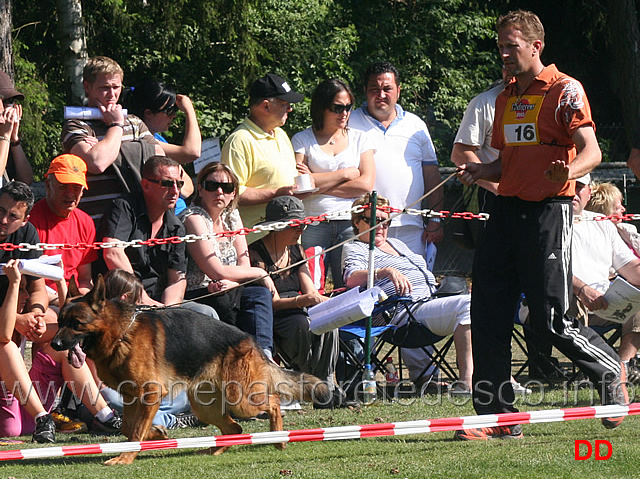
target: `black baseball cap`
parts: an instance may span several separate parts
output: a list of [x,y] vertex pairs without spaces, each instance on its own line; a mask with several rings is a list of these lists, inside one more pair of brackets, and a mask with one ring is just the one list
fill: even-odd
[[277,98],[292,103],[296,103],[302,101],[304,96],[292,90],[288,83],[281,77],[272,73],[268,73],[254,82],[250,90],[250,99]]
[[293,220],[301,220],[305,218],[304,205],[301,200],[293,196],[281,196],[270,200],[266,207],[265,214],[265,220],[255,225],[256,226],[267,226],[275,223]]

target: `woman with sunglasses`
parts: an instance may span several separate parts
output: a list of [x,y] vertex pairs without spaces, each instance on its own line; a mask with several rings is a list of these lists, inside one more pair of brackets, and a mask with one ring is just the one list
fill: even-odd
[[[273,298],[274,319],[273,323],[275,344],[278,351],[288,364],[295,370],[312,374],[326,381],[330,389],[334,389],[334,375],[338,354],[338,335],[336,330],[320,335],[313,334],[310,330],[307,308],[328,300],[315,287],[306,262],[302,262],[306,257],[298,241],[306,226],[300,225],[272,231],[249,246],[251,264],[267,271],[271,275],[277,291]],[[266,226],[281,222],[305,219],[305,210],[301,200],[292,196],[283,196],[272,199],[267,205],[265,220],[257,225]]]
[[[131,113],[142,119],[156,139],[162,143],[162,147],[166,155],[182,165],[192,162],[200,156],[202,141],[196,113],[190,98],[185,95],[177,94],[175,90],[164,83],[153,79],[144,79],[139,85],[126,90],[123,95],[122,105]],[[183,112],[185,116],[185,129],[182,144],[178,145],[169,143],[161,133],[169,130],[178,110]],[[186,185],[181,190],[181,196],[187,198],[193,194],[193,185],[188,175],[182,175]],[[180,199],[176,206],[176,215],[186,207],[184,199]]]
[[[310,173],[319,192],[304,200],[306,214],[311,216],[340,211],[345,211],[342,215],[309,227],[302,236],[302,244],[305,249],[315,246],[319,246],[325,249],[338,243],[352,235],[349,210],[354,199],[371,190],[374,186],[375,174],[374,151],[365,133],[348,127],[348,121],[354,101],[354,96],[349,87],[339,79],[325,80],[317,86],[312,95],[311,106],[312,127],[294,135],[292,139],[298,170],[301,174]],[[330,268],[334,287],[342,287],[341,268],[341,248],[329,252],[325,258],[325,266]]]
[[[374,241],[374,272],[375,286],[379,286],[389,297],[395,294],[411,297],[413,301],[410,308],[415,318],[435,335],[445,337],[453,334],[460,379],[460,383],[455,385],[454,393],[469,395],[473,369],[471,346],[470,294],[438,298],[431,298],[436,289],[436,280],[422,256],[414,253],[399,239],[387,237],[389,221],[389,202],[385,197],[377,196],[376,227]],[[366,209],[361,212],[352,214],[352,223],[357,238],[345,245],[343,251],[345,284],[348,288],[366,287],[369,273],[369,243],[371,222],[371,209]],[[403,357],[409,370],[412,381],[419,384],[422,378],[418,377],[430,361],[427,355],[420,349],[402,349]],[[408,315],[404,310],[393,319],[399,326],[407,321]],[[369,205],[370,195],[366,194],[354,202],[353,206]]]
[[[233,324],[242,330],[255,336],[258,343],[268,357],[272,358],[273,338],[273,321],[272,296],[275,292],[275,286],[265,270],[250,265],[246,235],[219,236],[187,243],[188,258],[186,299],[191,299],[213,307],[223,321]],[[225,165],[215,162],[206,165],[198,174],[196,196],[192,205],[179,214],[188,234],[198,235],[223,233],[240,230],[243,226],[237,207],[239,182],[235,174]],[[258,281],[242,287],[237,285],[259,278]]]

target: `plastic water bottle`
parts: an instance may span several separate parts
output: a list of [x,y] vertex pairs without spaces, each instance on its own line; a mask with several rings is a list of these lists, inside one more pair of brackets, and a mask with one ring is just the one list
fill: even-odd
[[386,381],[387,385],[395,385],[399,382],[399,377],[398,372],[393,362],[393,357],[387,357],[385,366],[386,372]]
[[369,405],[373,404],[376,400],[377,396],[377,386],[374,372],[373,372],[370,364],[367,364],[363,373],[362,380],[362,401],[364,405]]

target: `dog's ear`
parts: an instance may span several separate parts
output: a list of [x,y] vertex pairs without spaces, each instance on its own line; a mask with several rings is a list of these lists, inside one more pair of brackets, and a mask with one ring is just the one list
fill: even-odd
[[97,279],[93,288],[85,297],[86,300],[90,307],[98,314],[104,307],[106,299],[106,292],[105,283],[102,275],[100,274]]
[[72,276],[69,281],[68,289],[68,293],[66,298],[65,303],[69,302],[69,298],[72,298],[81,296],[81,292],[79,290],[76,280],[75,275],[72,275]]

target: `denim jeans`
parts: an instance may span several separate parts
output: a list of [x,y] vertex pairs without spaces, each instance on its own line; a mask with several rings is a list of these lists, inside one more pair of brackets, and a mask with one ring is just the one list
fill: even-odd
[[236,326],[243,331],[253,335],[261,348],[266,351],[273,351],[273,312],[272,305],[273,299],[271,293],[266,287],[260,286],[245,286],[241,296],[241,308],[236,320]]
[[188,301],[181,304],[180,307],[209,316],[213,319],[218,320],[220,319],[219,316],[213,307],[205,304],[194,302],[196,301]]
[[[189,413],[191,410],[186,391],[182,391],[172,398],[169,394],[162,399],[159,408],[154,417],[152,423],[154,425],[162,425],[168,428],[172,427],[176,420],[176,415],[183,413]],[[123,410],[123,398],[116,390],[109,388],[105,388],[101,390],[101,394],[109,406],[122,414]]]
[[[304,232],[302,236],[301,242],[304,249],[316,246],[326,249],[345,240],[354,236],[351,220],[333,220],[331,221],[323,221],[316,225],[309,226]],[[339,288],[344,286],[342,275],[342,247],[329,251],[325,256],[324,263],[326,272],[331,274],[334,288]]]

